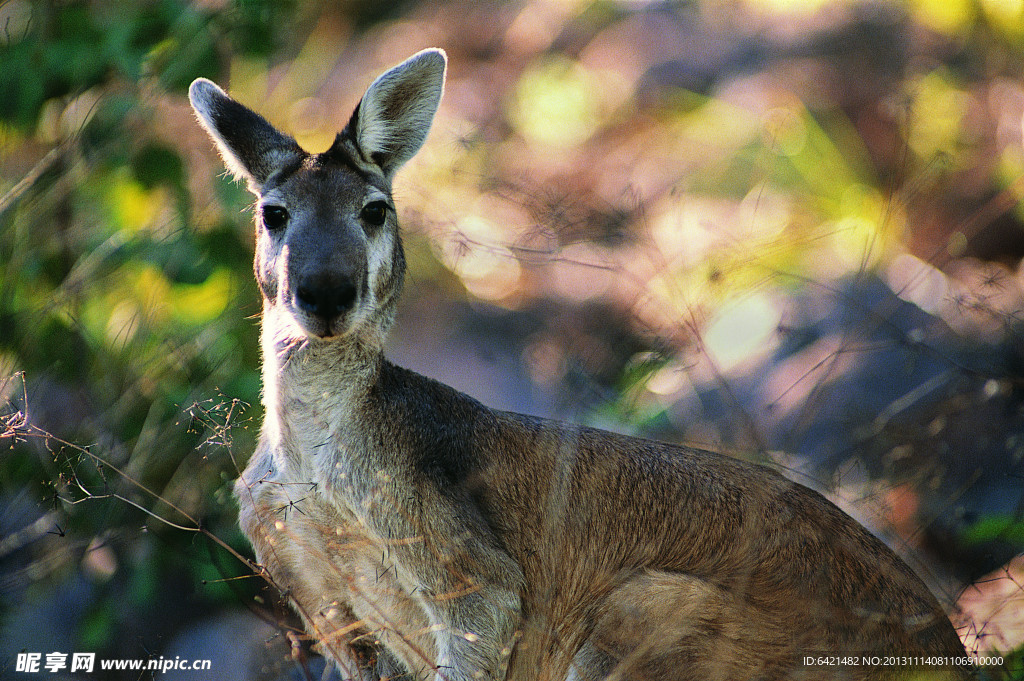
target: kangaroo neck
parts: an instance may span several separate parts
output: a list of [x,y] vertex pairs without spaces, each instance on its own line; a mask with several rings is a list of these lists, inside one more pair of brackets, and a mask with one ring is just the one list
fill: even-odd
[[339,424],[352,422],[352,415],[363,407],[380,375],[383,359],[381,344],[358,334],[327,340],[312,339],[296,332],[296,328],[287,326],[287,315],[270,306],[265,306],[261,339],[263,355],[263,402],[266,410],[264,431],[274,446],[301,433],[313,434],[336,429]]

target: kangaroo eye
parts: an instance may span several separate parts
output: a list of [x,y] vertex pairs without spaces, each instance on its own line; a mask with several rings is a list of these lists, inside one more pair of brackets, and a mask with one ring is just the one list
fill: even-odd
[[262,219],[264,224],[269,230],[274,231],[284,228],[287,223],[289,216],[288,211],[284,208],[280,206],[267,205],[262,207]]
[[359,217],[369,225],[378,227],[383,225],[387,219],[388,206],[386,202],[382,201],[374,201],[364,206]]

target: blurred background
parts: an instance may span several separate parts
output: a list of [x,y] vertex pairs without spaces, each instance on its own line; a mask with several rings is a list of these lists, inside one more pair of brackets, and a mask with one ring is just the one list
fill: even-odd
[[[197,76],[212,78],[312,151],[326,150],[373,76],[425,46],[443,46],[450,58],[446,96],[425,148],[399,175],[395,191],[411,268],[389,353],[393,359],[500,407],[715,449],[769,465],[824,493],[896,547],[945,602],[970,652],[1001,654],[1006,664],[985,670],[988,679],[1024,678],[1024,202],[1024,4],[1019,0],[699,0],[345,1],[263,0],[1,1],[0,6],[0,678],[31,678],[14,671],[16,652],[95,652],[105,658],[210,658],[217,679],[326,679],[322,661],[288,643],[295,623],[251,573],[230,490],[256,439],[261,421],[257,290],[252,280],[251,196],[229,179],[187,104],[186,87]],[[138,671],[88,678],[139,679]]]

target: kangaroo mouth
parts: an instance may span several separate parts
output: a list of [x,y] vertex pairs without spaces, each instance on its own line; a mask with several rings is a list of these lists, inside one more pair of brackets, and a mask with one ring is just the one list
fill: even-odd
[[328,341],[344,335],[348,330],[347,319],[349,315],[347,313],[340,315],[326,318],[299,312],[294,317],[308,337]]
[[337,335],[332,329],[332,325],[330,321],[326,321],[319,325],[314,329],[309,329],[312,331],[312,335],[321,340],[329,340],[333,338]]

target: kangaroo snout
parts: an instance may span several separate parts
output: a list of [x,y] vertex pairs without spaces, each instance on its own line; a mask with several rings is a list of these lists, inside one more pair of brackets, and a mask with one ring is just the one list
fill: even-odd
[[299,310],[326,320],[330,320],[350,310],[356,302],[358,289],[350,279],[347,278],[336,283],[312,282],[300,283],[297,287],[294,296],[294,306]]
[[346,335],[355,323],[357,309],[364,305],[368,273],[368,254],[365,240],[354,226],[338,219],[326,220],[295,221],[293,232],[287,235],[285,244],[277,258],[276,276],[285,285],[279,302],[283,303],[307,335],[324,339]]
[[291,281],[289,306],[293,315],[309,335],[326,339],[344,334],[350,327],[349,317],[353,310],[359,305],[360,295],[363,279],[357,273],[332,269],[325,270],[318,268],[306,273],[302,273]]

